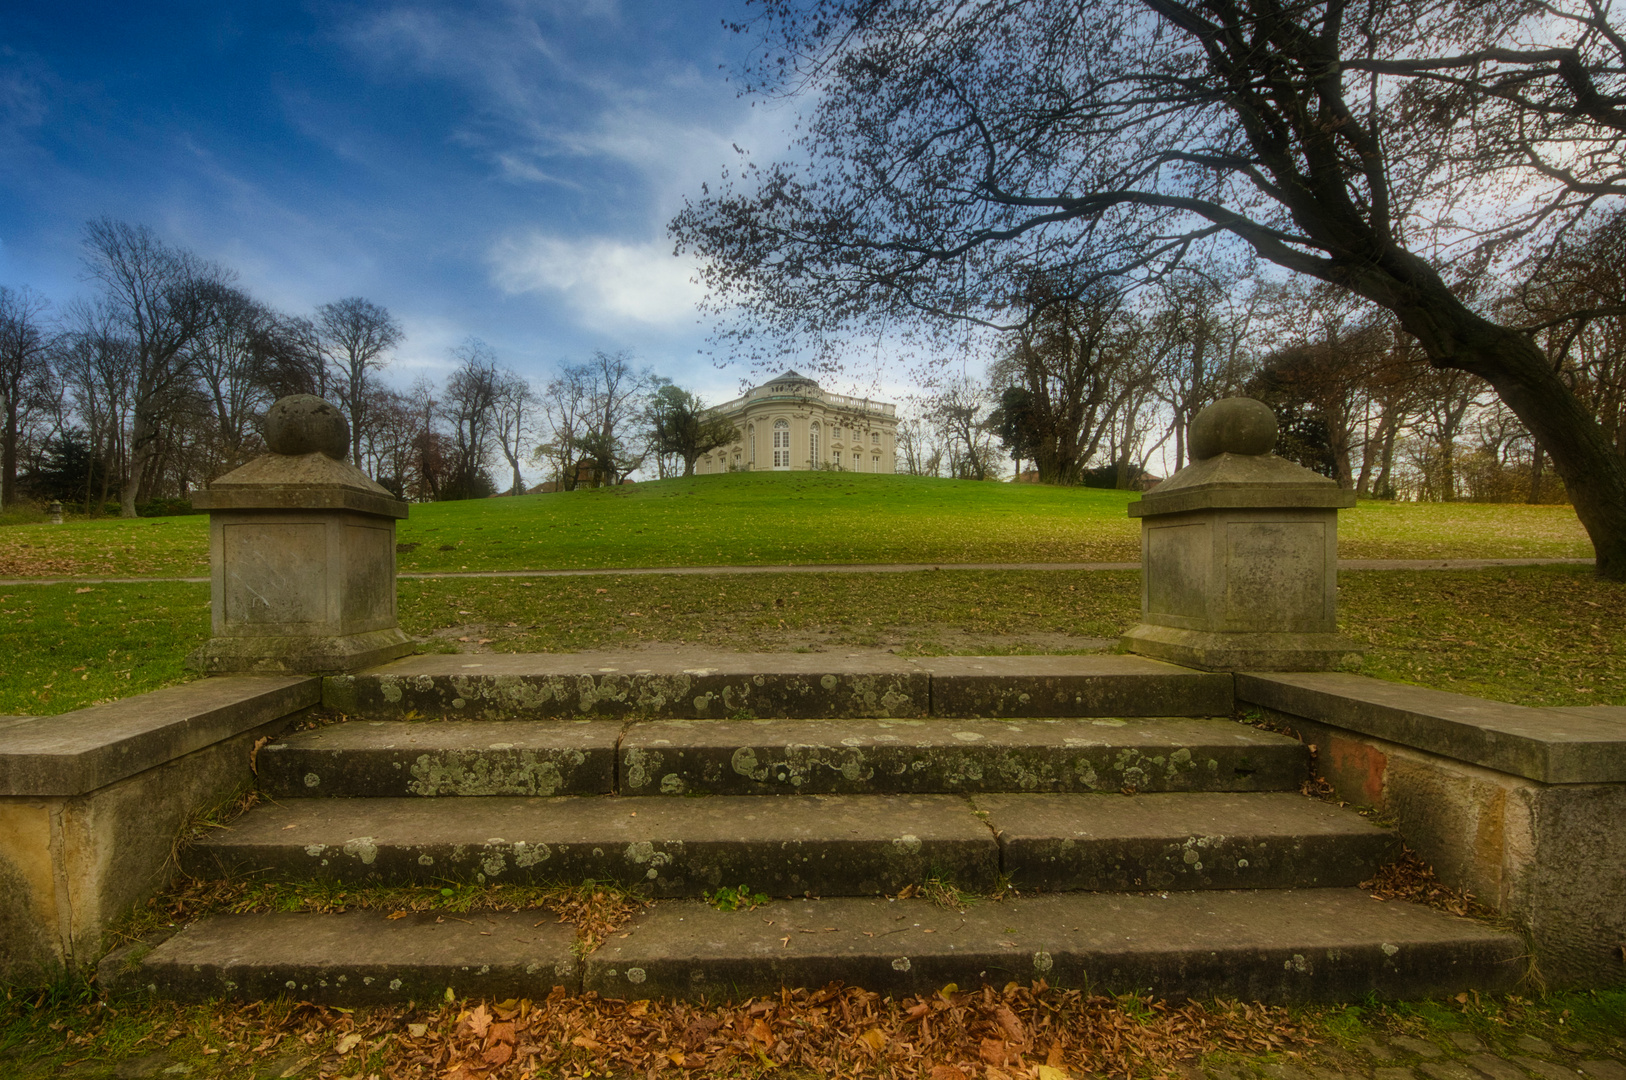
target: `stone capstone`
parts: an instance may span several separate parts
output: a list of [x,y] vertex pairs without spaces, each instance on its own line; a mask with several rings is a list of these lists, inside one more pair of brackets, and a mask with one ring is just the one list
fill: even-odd
[[267,445],[272,452],[280,455],[295,456],[319,452],[335,460],[343,461],[348,453],[350,438],[349,426],[342,412],[335,406],[318,396],[303,394],[283,397],[275,402],[267,411],[264,430]]

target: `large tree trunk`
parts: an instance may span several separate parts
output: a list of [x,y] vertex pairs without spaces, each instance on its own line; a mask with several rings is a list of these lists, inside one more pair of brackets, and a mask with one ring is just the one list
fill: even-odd
[[0,448],[0,507],[11,506],[16,500],[16,482],[18,451],[19,430],[15,397],[8,401],[8,407],[5,418],[3,444]]
[[1468,371],[1488,381],[1549,455],[1594,546],[1597,576],[1611,580],[1626,580],[1626,461],[1616,452],[1599,423],[1560,379],[1537,346],[1527,336],[1483,319],[1462,304],[1436,279],[1435,288],[1424,288],[1420,302],[1397,307],[1402,325],[1419,339],[1435,365]]
[[121,506],[120,517],[133,518],[137,517],[136,506],[147,480],[153,457],[158,449],[159,430],[157,424],[146,417],[143,411],[138,409],[133,414],[130,449],[127,464],[128,471],[122,486],[120,497]]

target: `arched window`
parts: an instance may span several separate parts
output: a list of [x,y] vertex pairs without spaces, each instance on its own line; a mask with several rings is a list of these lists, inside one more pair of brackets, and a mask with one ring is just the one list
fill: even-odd
[[774,422],[772,436],[773,441],[772,446],[773,450],[772,467],[776,470],[790,469],[791,460],[791,437],[787,420],[781,419]]
[[820,439],[821,427],[818,421],[813,421],[810,428],[810,466],[816,469],[822,461],[820,453]]
[[755,448],[756,448],[754,424],[748,425],[747,436],[749,460],[750,464],[754,467],[756,460]]

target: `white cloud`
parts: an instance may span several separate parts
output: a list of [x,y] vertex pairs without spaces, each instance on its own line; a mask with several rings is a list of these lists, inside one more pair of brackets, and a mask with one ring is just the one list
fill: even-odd
[[572,241],[535,232],[525,237],[500,240],[489,253],[493,283],[509,294],[532,292],[560,296],[576,309],[578,323],[610,329],[630,321],[656,327],[672,327],[693,322],[704,289],[693,281],[693,267],[673,255],[669,246],[659,241],[633,245],[596,237]]

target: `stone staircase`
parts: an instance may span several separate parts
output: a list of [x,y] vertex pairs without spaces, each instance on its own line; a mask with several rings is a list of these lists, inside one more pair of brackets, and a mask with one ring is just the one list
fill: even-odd
[[[1479,923],[1372,897],[1355,887],[1398,852],[1396,837],[1353,812],[1299,794],[1310,764],[1302,744],[1228,719],[1230,679],[1130,657],[1013,657],[850,663],[830,673],[828,657],[737,657],[726,667],[602,664],[561,657],[418,657],[364,675],[330,679],[328,699],[356,718],[290,735],[258,752],[263,803],[186,851],[190,874],[368,882],[617,883],[659,899],[593,952],[579,956],[572,929],[536,912],[386,918],[381,912],[216,916],[189,925],[142,957],[135,982],[175,998],[294,996],[343,1004],[456,996],[539,997],[556,985],[618,997],[740,997],[838,980],[894,994],[1033,978],[1109,991],[1302,1001],[1414,996],[1511,986],[1522,976],[1522,940]],[[700,898],[742,884],[775,899],[751,910],[719,911]],[[942,905],[904,895],[928,881],[999,899]]]

